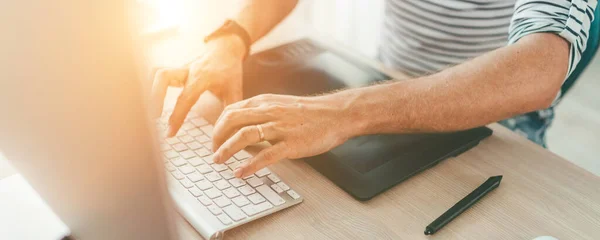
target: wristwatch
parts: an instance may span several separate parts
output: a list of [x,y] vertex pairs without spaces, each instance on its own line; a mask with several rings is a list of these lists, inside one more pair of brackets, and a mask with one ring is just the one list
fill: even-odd
[[228,19],[223,25],[213,32],[204,38],[204,42],[207,43],[212,40],[224,36],[231,35],[235,35],[239,36],[242,40],[246,48],[245,54],[243,58],[244,60],[248,56],[250,51],[251,41],[250,36],[246,30],[236,22],[232,20]]

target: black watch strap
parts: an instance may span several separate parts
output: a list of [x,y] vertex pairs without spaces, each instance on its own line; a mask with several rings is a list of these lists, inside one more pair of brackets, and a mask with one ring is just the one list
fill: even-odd
[[246,30],[236,22],[232,20],[226,20],[224,24],[216,30],[204,38],[204,42],[206,43],[212,40],[223,36],[230,35],[236,35],[240,37],[244,43],[246,50],[245,54],[243,58],[244,60],[248,56],[250,51],[251,41],[250,36]]

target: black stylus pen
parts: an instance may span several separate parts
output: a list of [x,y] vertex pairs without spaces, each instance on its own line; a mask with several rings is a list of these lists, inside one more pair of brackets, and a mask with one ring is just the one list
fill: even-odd
[[488,193],[498,187],[501,181],[502,176],[495,176],[490,178],[472,192],[465,197],[444,213],[425,228],[425,235],[431,235],[438,231],[444,226],[462,213],[476,203]]

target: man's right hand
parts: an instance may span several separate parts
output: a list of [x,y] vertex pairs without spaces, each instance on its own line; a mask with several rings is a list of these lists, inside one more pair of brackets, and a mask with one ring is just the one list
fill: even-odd
[[154,114],[157,118],[161,114],[167,90],[169,86],[176,87],[184,87],[178,99],[169,121],[169,127],[167,131],[167,137],[171,137],[175,135],[181,126],[187,115],[190,110],[200,97],[204,91],[208,90],[221,99],[225,106],[243,99],[242,79],[242,60],[246,51],[243,41],[237,36],[231,36],[224,36],[213,40],[207,43],[206,49],[202,55],[197,59],[184,68],[166,69],[160,69],[155,73],[152,94]]

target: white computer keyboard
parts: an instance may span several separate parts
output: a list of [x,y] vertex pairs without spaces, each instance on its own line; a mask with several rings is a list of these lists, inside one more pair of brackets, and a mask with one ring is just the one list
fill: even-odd
[[[243,179],[234,178],[233,171],[239,164],[252,157],[249,153],[243,150],[237,153],[223,164],[214,164],[212,158],[212,146],[211,137],[213,126],[193,112],[191,112],[176,136],[171,138],[166,138],[160,146],[165,158],[165,166],[171,181],[179,182],[178,188],[182,187],[186,189],[188,194],[197,200],[192,204],[189,200],[185,203],[205,207],[212,215],[192,216],[199,217],[218,224],[214,228],[222,230],[228,229],[301,202],[303,198],[267,168],[261,170]],[[170,111],[166,110],[158,121],[158,129],[163,132],[166,128]],[[219,222],[209,220],[216,218]],[[188,212],[184,215],[194,213]]]

